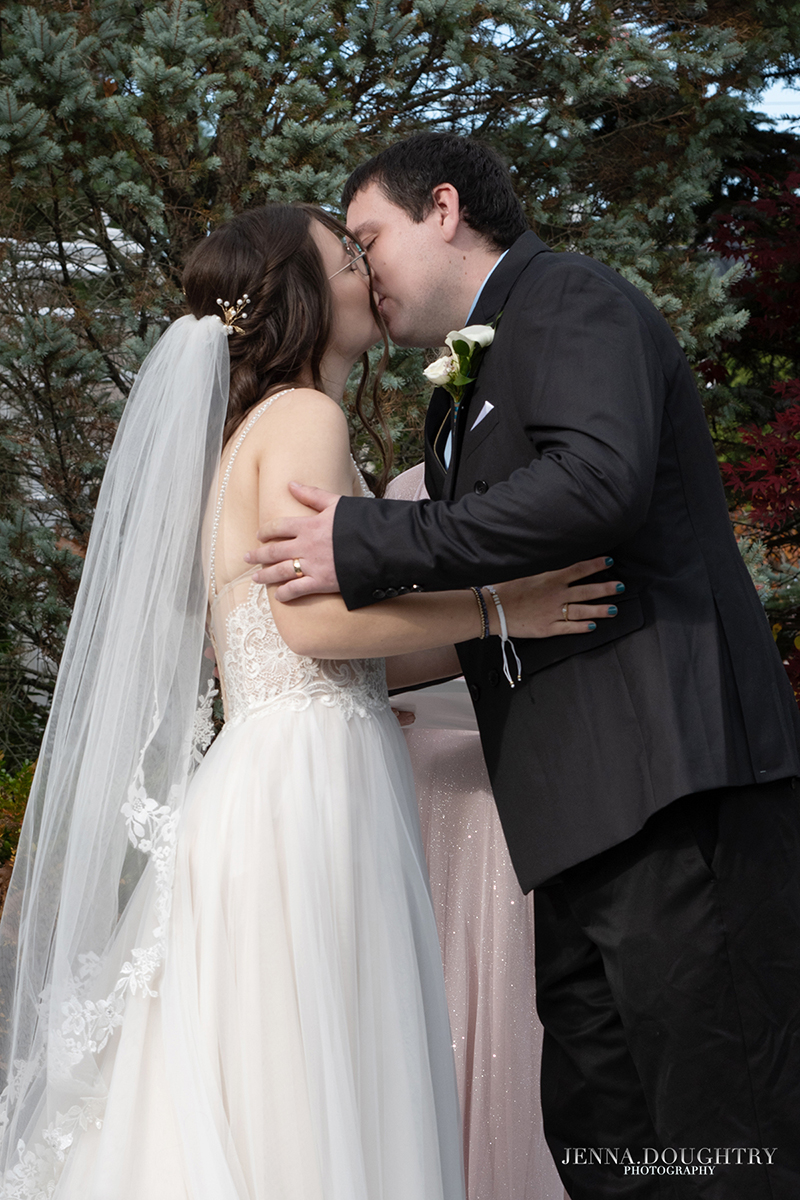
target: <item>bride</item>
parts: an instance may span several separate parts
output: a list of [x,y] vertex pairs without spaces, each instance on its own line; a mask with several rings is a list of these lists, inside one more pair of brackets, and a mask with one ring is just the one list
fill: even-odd
[[[407,753],[387,699],[384,655],[403,677],[440,674],[447,655],[419,653],[481,635],[485,622],[481,592],[410,595],[352,614],[335,595],[278,604],[242,567],[260,522],[297,508],[287,484],[298,477],[344,494],[361,494],[366,486],[351,457],[342,397],[351,366],[379,336],[364,255],[330,216],[309,206],[276,206],[248,211],[216,230],[194,250],[184,275],[189,312],[163,335],[138,375],[110,458],[0,931],[0,1007],[4,1037],[0,1197],[16,1200],[461,1200],[464,1189],[455,1080],[441,965]],[[604,566],[600,560],[496,589],[512,635],[528,637],[585,630],[606,609],[582,605],[613,592],[614,584],[566,586]],[[218,664],[226,725],[211,747],[213,683],[204,649],[206,623]],[[499,633],[498,611],[489,603],[490,633]]]

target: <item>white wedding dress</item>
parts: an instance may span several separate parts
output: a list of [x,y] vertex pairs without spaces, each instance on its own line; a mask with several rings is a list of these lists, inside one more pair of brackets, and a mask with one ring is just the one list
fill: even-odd
[[[103,1055],[102,1120],[75,1131],[56,1189],[38,1193],[62,1200],[464,1200],[458,1101],[437,931],[430,899],[410,764],[403,736],[388,704],[382,661],[324,662],[298,656],[280,639],[264,588],[251,582],[250,569],[216,593],[212,580],[211,623],[227,721],[193,779],[178,834],[165,963],[151,995],[134,994]],[[152,925],[159,892],[155,873],[146,873],[126,916],[123,944]],[[224,497],[230,468],[222,481],[212,534],[215,541],[226,520]],[[121,965],[111,954],[96,989],[102,997]],[[230,466],[248,431],[269,405],[259,408],[238,439]]]

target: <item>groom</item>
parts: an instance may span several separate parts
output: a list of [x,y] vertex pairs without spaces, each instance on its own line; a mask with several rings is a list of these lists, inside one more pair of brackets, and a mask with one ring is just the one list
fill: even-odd
[[433,502],[364,502],[299,488],[296,494],[320,515],[275,521],[260,532],[261,582],[284,584],[278,598],[339,589],[351,609],[419,590],[462,588],[539,572],[608,552],[626,585],[617,616],[588,635],[516,642],[524,678],[512,691],[504,678],[498,639],[474,640],[457,648],[475,707],[501,820],[522,889],[536,888],[537,1002],[545,1030],[541,1086],[547,1139],[571,1198],[683,1196],[787,1200],[800,1196],[800,789],[800,719],[768,626],[734,540],[713,449],[691,372],[668,326],[644,296],[612,270],[576,253],[553,253],[528,229],[503,163],[480,143],[448,134],[420,134],[387,149],[355,170],[345,188],[348,224],[368,254],[375,295],[396,344],[438,347],[450,331],[474,323],[493,323],[496,335],[457,414],[443,389],[432,396],[426,426],[426,483]]

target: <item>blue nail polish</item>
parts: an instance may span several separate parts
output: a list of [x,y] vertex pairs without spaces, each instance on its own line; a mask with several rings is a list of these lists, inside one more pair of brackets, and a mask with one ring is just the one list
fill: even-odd
[[612,557],[606,557],[605,562],[606,567],[609,567],[613,566],[614,561]]
[[618,583],[616,586],[616,591],[617,593],[621,593],[625,591],[625,587],[624,583]]
[[607,610],[609,616],[613,616],[617,615],[618,611],[617,606],[613,605],[609,605]]
[[590,622],[588,626],[588,630],[590,631],[594,631],[597,627],[595,622]]

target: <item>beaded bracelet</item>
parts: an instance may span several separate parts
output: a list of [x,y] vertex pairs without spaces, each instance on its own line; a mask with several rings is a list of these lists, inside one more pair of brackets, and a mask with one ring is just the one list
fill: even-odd
[[469,589],[475,594],[479,609],[481,624],[481,640],[486,640],[489,636],[489,623],[488,610],[481,589],[473,586]]

